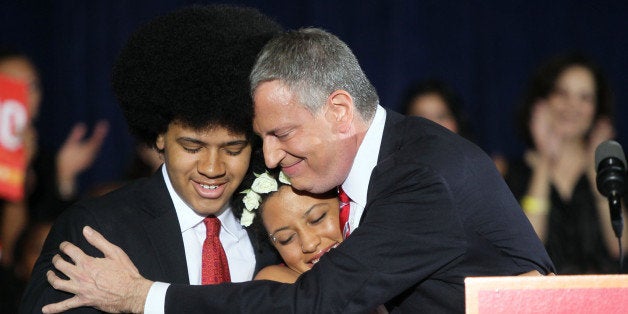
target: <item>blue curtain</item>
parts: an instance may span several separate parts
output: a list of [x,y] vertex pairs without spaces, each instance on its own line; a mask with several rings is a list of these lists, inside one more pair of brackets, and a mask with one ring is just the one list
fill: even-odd
[[[422,78],[437,77],[447,81],[462,97],[464,110],[469,117],[478,144],[489,153],[499,152],[508,156],[517,156],[523,149],[522,141],[516,138],[513,111],[520,98],[527,78],[535,66],[545,59],[556,54],[576,50],[591,56],[604,70],[615,93],[616,123],[620,143],[625,145],[628,138],[628,111],[626,107],[628,79],[628,4],[624,1],[529,0],[495,1],[472,0],[468,1],[338,0],[252,0],[220,2],[252,6],[273,17],[287,28],[314,26],[329,30],[348,43],[379,92],[384,107],[399,111],[400,94],[408,84]],[[158,15],[188,4],[214,2],[209,1],[144,0],[140,1],[62,1],[44,1],[25,0],[14,3],[3,3],[0,8],[0,44],[16,47],[31,56],[40,69],[45,93],[38,125],[42,148],[53,149],[59,147],[73,124],[79,121],[92,125],[102,117],[110,121],[111,129],[101,154],[93,168],[82,177],[83,186],[119,179],[130,161],[133,143],[110,89],[109,76],[112,63],[129,34],[141,24]]]

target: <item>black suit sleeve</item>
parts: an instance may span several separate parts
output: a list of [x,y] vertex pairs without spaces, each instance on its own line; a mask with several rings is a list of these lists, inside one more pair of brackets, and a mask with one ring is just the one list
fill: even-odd
[[409,172],[398,172],[389,180],[396,183],[385,193],[379,193],[375,200],[366,207],[367,214],[360,225],[345,242],[336,249],[326,254],[312,270],[306,273],[293,285],[264,282],[257,282],[198,287],[173,285],[168,289],[166,300],[166,313],[180,312],[183,303],[185,312],[196,313],[215,311],[219,312],[264,313],[355,313],[368,312],[435,273],[445,273],[464,255],[465,245],[461,224],[454,215],[448,189],[441,178],[426,169]]

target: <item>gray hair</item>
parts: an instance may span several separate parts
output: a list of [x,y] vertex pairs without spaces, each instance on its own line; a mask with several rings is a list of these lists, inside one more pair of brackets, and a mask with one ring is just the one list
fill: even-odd
[[259,54],[250,76],[252,96],[260,84],[269,81],[278,80],[286,85],[291,92],[297,92],[298,99],[310,112],[317,113],[332,92],[339,89],[346,90],[353,98],[357,110],[364,120],[371,120],[374,115],[379,99],[376,91],[361,68],[357,59],[348,46],[336,36],[323,30],[315,28],[304,28],[286,32],[269,41]]

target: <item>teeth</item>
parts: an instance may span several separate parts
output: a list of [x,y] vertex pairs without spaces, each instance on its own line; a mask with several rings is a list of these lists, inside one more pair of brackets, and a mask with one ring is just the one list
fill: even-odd
[[201,187],[205,189],[208,189],[213,190],[218,188],[218,186],[216,185],[210,185],[200,184]]
[[317,260],[313,260],[312,263],[313,264],[315,264],[319,262],[319,259],[315,259]]

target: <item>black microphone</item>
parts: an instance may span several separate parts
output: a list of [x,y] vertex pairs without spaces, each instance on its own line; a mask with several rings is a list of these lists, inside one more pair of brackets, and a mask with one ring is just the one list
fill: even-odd
[[622,234],[623,224],[621,202],[621,198],[625,192],[626,170],[626,161],[624,153],[620,144],[615,141],[609,140],[602,143],[596,148],[595,155],[595,161],[597,169],[596,183],[598,191],[603,195],[608,198],[609,206],[611,217],[611,224],[617,238],[620,238]]

